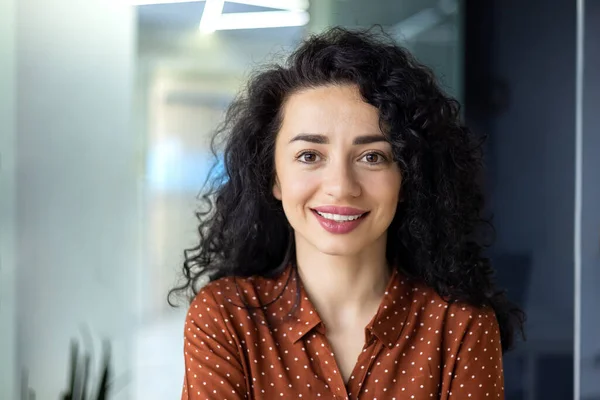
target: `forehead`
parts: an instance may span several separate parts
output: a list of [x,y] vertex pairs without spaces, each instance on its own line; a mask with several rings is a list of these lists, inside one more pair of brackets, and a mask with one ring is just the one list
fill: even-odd
[[282,132],[295,133],[300,132],[330,134],[345,132],[346,134],[355,132],[362,134],[379,132],[379,113],[377,108],[365,102],[356,85],[328,85],[304,89],[289,96],[283,107]]

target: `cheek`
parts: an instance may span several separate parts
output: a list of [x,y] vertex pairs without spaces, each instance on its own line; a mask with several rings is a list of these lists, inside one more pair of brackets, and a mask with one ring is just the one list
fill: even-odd
[[399,172],[395,171],[387,171],[386,173],[371,175],[366,179],[363,180],[363,187],[365,192],[378,203],[383,206],[395,208],[400,198],[401,180]]
[[279,180],[282,193],[282,201],[285,209],[290,210],[300,208],[304,208],[318,189],[320,182],[317,174],[304,171],[292,170],[286,170],[279,176]]

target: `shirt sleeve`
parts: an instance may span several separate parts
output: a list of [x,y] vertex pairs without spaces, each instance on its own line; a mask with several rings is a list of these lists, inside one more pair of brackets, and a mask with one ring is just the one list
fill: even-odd
[[504,380],[502,364],[502,351],[499,327],[495,314],[491,308],[473,316],[469,327],[466,331],[458,351],[448,394],[449,399],[487,399],[504,400]]
[[217,302],[209,289],[205,287],[198,294],[192,303],[185,321],[184,334],[184,346],[185,368],[184,385],[182,393],[182,400],[235,400],[247,398],[247,388],[244,370],[239,352],[232,335],[227,326],[228,319],[223,315],[224,311],[223,305]]

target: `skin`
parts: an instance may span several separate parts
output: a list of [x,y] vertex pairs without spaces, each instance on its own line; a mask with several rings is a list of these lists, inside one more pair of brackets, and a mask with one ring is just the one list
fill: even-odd
[[[348,379],[364,343],[364,328],[376,313],[390,276],[390,270],[385,257],[387,230],[394,217],[399,200],[402,178],[400,169],[393,159],[392,149],[379,127],[378,109],[363,101],[356,85],[331,85],[301,90],[291,95],[283,106],[283,121],[275,144],[275,161],[276,177],[272,195],[281,201],[287,218],[294,231],[298,269],[304,286],[326,327],[327,334],[343,376]],[[322,227],[312,209],[320,206],[340,206],[353,207],[368,212],[359,226],[351,232],[343,234],[330,233]]]

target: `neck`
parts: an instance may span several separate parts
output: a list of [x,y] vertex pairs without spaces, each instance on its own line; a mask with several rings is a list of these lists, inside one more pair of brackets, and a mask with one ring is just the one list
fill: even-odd
[[328,327],[349,324],[370,319],[378,307],[384,294],[391,272],[385,256],[386,241],[382,240],[360,254],[354,254],[350,256],[335,256],[322,253],[312,247],[306,241],[296,239],[296,254],[299,273],[304,287],[313,304]]

